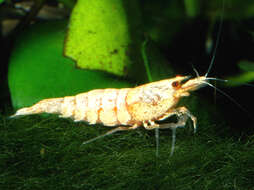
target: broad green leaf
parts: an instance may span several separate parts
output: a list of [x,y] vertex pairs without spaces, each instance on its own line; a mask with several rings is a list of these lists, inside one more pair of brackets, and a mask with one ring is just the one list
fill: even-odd
[[121,76],[126,76],[128,73],[134,62],[138,62],[139,49],[138,48],[139,40],[137,27],[140,25],[140,19],[137,1],[132,1],[124,2],[124,0],[78,0],[78,1],[73,10],[70,21],[68,34],[66,39],[65,50],[65,55],[76,61],[79,68],[102,70]]
[[0,4],[4,2],[4,0],[0,0]]
[[36,24],[19,36],[10,59],[8,79],[12,103],[15,109],[31,105],[44,98],[56,97],[60,97],[69,95],[73,95],[93,89],[98,88],[115,88],[130,86],[130,83],[117,79],[109,74],[101,72],[76,69],[73,62],[69,59],[62,56],[66,26],[66,22],[49,22],[47,23]]

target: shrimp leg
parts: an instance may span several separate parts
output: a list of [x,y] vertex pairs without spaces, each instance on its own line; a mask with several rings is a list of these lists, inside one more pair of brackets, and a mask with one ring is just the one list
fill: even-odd
[[184,127],[189,117],[192,119],[194,128],[194,134],[196,131],[197,121],[195,116],[192,115],[186,107],[181,107],[174,110],[172,110],[163,116],[160,120],[162,120],[169,117],[174,114],[178,116],[179,119],[178,119],[177,123],[176,123],[156,124],[156,123],[152,121],[148,122],[150,123],[150,125],[146,124],[144,124],[144,127],[149,130],[157,128],[162,129],[168,129],[168,128],[172,129],[172,140],[171,151],[170,156],[172,156],[174,151],[175,145],[176,133],[176,129],[179,127]]
[[134,130],[138,128],[139,126],[140,128],[140,126],[136,124],[131,127],[123,127],[121,126],[113,129],[109,131],[104,134],[98,136],[82,143],[82,145],[84,145],[99,139],[112,134],[119,131]]
[[186,114],[182,115],[179,118],[178,122],[176,123],[172,123],[160,124],[158,128],[162,129],[166,129],[168,128],[172,129],[172,140],[171,151],[170,156],[172,156],[175,148],[176,136],[176,129],[179,127],[184,127],[187,121],[188,117],[188,115]]

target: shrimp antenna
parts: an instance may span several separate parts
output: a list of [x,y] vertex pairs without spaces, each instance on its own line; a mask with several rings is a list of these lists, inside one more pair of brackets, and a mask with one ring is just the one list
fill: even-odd
[[192,69],[193,69],[197,77],[201,77],[200,76],[197,70],[194,66],[195,65],[191,64],[192,65]]
[[207,82],[202,81],[204,82],[202,83],[204,83],[211,87],[215,89],[230,100],[231,101],[243,111],[250,117],[248,118],[252,118],[252,117],[248,111],[241,105],[233,98],[223,91],[219,89],[213,85]]
[[224,82],[228,82],[228,80],[222,79],[211,77],[207,77],[206,80],[212,80]]
[[220,19],[219,29],[218,32],[218,36],[216,40],[215,49],[214,48],[212,59],[207,72],[205,75],[205,77],[207,77],[214,63],[216,53],[219,42],[221,35],[222,27],[223,23],[224,9],[224,0],[221,2],[223,2],[222,5],[222,11]]

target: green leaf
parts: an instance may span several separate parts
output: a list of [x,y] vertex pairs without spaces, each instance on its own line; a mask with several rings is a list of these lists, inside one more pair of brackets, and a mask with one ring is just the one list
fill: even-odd
[[240,63],[238,65],[241,70],[249,72],[252,71],[254,72],[254,62],[252,62],[244,60],[245,61],[240,61]]
[[109,74],[97,71],[81,70],[75,68],[73,61],[62,56],[65,32],[66,26],[66,22],[50,22],[46,23],[33,25],[30,29],[26,30],[18,39],[16,43],[12,54],[10,60],[8,79],[12,102],[15,109],[31,105],[44,98],[56,97],[60,97],[69,95],[73,95],[93,89],[98,88],[115,88],[130,86],[130,83],[116,78]]
[[197,14],[200,14],[200,1],[198,0],[184,0],[184,3],[186,11],[186,15],[191,18],[193,18],[199,15]]
[[244,72],[240,74],[232,77],[229,77],[225,78],[229,81],[223,85],[228,86],[239,86],[247,83],[252,82],[254,81],[254,72]]
[[239,68],[243,71],[239,74],[225,78],[229,81],[223,85],[228,86],[239,86],[244,84],[249,83],[254,81],[254,63],[249,61],[243,60],[238,63]]
[[[76,61],[78,67],[88,69],[93,69],[106,71],[121,76],[126,76],[128,73],[132,64],[137,61],[138,52],[139,37],[137,37],[138,31],[136,26],[140,25],[139,21],[141,17],[138,15],[139,11],[137,8],[137,1],[132,1],[124,2],[124,0],[79,0],[73,10],[71,17],[68,35],[66,40],[65,49],[65,55]],[[136,29],[136,33],[131,32]],[[126,13],[130,11],[131,15]],[[134,18],[132,20],[128,17]]]

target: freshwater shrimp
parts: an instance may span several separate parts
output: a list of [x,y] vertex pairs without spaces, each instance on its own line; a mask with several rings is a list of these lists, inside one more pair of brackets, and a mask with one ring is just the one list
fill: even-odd
[[[64,118],[71,118],[76,122],[81,121],[85,121],[91,124],[101,124],[105,126],[113,127],[118,126],[104,134],[95,138],[85,142],[85,144],[95,140],[103,136],[109,135],[118,131],[133,130],[142,126],[146,129],[150,130],[158,128],[159,129],[164,129],[171,128],[174,132],[176,128],[185,126],[188,118],[191,118],[195,133],[197,124],[197,120],[186,107],[177,107],[177,104],[182,97],[189,96],[191,91],[194,91],[206,85],[212,85],[207,81],[215,78],[209,78],[206,76],[198,76],[192,79],[188,76],[177,76],[173,78],[150,83],[138,86],[134,88],[112,89],[98,89],[72,96],[57,98],[45,99],[40,101],[33,106],[20,109],[13,115],[11,117],[34,114],[47,113],[58,114]],[[177,115],[178,119],[177,123],[157,124],[156,121],[161,121],[173,115]]]

